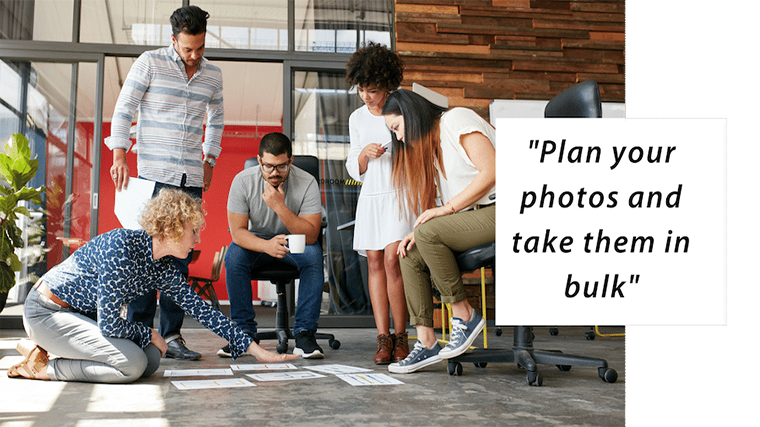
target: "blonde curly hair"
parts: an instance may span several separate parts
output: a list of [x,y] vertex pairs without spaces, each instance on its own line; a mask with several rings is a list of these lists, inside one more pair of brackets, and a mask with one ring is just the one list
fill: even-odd
[[193,224],[199,231],[205,224],[205,214],[200,200],[191,196],[180,190],[164,188],[160,190],[159,194],[147,202],[138,220],[139,223],[149,236],[157,237],[161,240],[167,239],[173,241],[180,241],[184,233],[184,229],[187,224]]

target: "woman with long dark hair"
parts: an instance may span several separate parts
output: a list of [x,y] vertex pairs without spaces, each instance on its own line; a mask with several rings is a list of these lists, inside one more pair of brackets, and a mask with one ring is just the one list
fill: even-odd
[[[406,203],[412,214],[417,216],[413,231],[400,242],[398,251],[411,324],[415,326],[418,340],[408,358],[388,366],[391,373],[410,373],[439,361],[460,355],[469,347],[485,325],[485,319],[468,302],[455,254],[495,240],[495,129],[473,111],[465,108],[444,109],[412,91],[401,89],[390,94],[383,107],[384,120],[394,136],[394,148],[392,181],[397,190],[405,195]],[[433,295],[431,280],[440,292],[442,302],[450,305],[452,314],[452,334],[445,348],[439,346],[433,327]]]

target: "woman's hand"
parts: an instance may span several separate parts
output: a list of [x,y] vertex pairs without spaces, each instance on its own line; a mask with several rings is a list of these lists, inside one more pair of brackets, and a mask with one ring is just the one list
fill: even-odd
[[266,363],[270,363],[281,362],[298,358],[298,355],[288,354],[279,354],[268,351],[264,349],[254,342],[251,343],[246,352],[254,356],[258,361]]
[[398,245],[397,254],[401,256],[402,258],[406,257],[407,251],[412,249],[415,243],[414,232],[411,232],[402,239]]
[[434,218],[441,216],[449,215],[455,213],[455,209],[448,203],[446,205],[434,208],[428,209],[421,214],[417,219],[414,224],[414,228],[416,228],[420,225]]
[[159,334],[157,330],[151,328],[151,343],[154,344],[160,351],[163,358],[168,348],[167,344],[163,337]]
[[387,152],[380,144],[372,143],[364,147],[360,154],[365,156],[369,158],[375,159],[380,157]]

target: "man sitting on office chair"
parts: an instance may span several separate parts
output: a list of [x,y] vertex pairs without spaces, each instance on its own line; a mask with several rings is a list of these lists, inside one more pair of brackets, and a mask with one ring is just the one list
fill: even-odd
[[[324,280],[322,250],[317,240],[321,226],[322,216],[321,196],[318,184],[312,175],[292,165],[292,143],[288,137],[280,133],[269,133],[263,137],[260,143],[258,157],[259,167],[248,168],[237,174],[232,183],[228,198],[228,220],[232,241],[225,256],[226,282],[229,297],[232,320],[258,342],[255,314],[252,304],[251,271],[260,266],[279,260],[297,267],[300,273],[300,280],[293,332],[295,336],[296,346],[293,352],[305,358],[324,358],[324,353],[317,343],[315,337],[320,310]],[[287,234],[304,234],[306,238],[306,248],[303,254],[289,253]],[[218,356],[227,357],[229,353],[228,345],[217,352]]]

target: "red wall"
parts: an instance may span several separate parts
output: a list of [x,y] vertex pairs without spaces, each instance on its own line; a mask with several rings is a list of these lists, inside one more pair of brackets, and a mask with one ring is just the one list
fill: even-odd
[[[270,132],[282,132],[282,127],[260,127],[226,125],[222,137],[222,151],[215,167],[211,187],[203,196],[204,207],[206,211],[206,227],[201,234],[201,243],[195,247],[202,252],[197,260],[190,265],[190,276],[210,277],[214,254],[224,245],[230,245],[231,239],[228,230],[226,205],[230,186],[235,175],[243,169],[245,160],[257,155],[259,142],[262,136]],[[115,190],[109,173],[112,162],[112,153],[103,142],[102,149],[100,176],[101,185],[99,203],[99,234],[121,226],[113,211]],[[222,270],[221,277],[214,285],[219,300],[228,299],[225,281],[225,271]],[[137,154],[128,153],[127,160],[131,177],[137,177]],[[103,123],[103,138],[110,136],[110,123]],[[257,289],[253,288],[254,299],[257,299]]]

